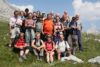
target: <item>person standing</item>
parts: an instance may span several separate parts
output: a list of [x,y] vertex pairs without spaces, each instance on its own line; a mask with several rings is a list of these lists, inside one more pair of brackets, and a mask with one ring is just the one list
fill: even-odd
[[67,12],[65,10],[64,13],[61,19],[61,23],[62,22],[64,27],[64,31],[62,32],[64,32],[64,36],[66,41],[68,40],[69,31],[69,27],[70,19]]
[[77,27],[76,17],[72,17],[72,20],[69,25],[69,31],[68,42],[71,48],[72,52],[72,54],[75,54],[76,49],[78,44],[78,40],[77,31],[78,28]]
[[78,42],[79,50],[82,51],[83,51],[82,40],[82,24],[80,20],[80,15],[77,14],[75,17],[76,17],[77,26],[78,28],[77,32],[78,38]]
[[49,35],[53,35],[54,26],[52,18],[52,14],[47,14],[47,18],[44,20],[42,30],[42,34],[44,35],[43,40],[45,41],[46,40],[46,36]]
[[59,35],[61,33],[63,33],[64,29],[63,25],[60,20],[60,16],[57,14],[56,13],[54,24],[54,37],[53,38],[55,43],[60,40]]
[[20,32],[20,28],[22,25],[22,21],[19,17],[19,11],[15,10],[14,12],[14,16],[10,18],[9,27],[10,39],[11,37],[9,47],[12,47],[14,44],[15,39],[18,35],[19,37]]
[[32,40],[34,40],[35,36],[35,31],[34,33],[35,25],[35,24],[32,17],[34,16],[32,15],[34,14],[30,13],[29,12],[28,17],[25,21],[25,29],[26,27],[25,36],[25,41],[27,45],[27,53],[25,54],[28,54],[29,50]]

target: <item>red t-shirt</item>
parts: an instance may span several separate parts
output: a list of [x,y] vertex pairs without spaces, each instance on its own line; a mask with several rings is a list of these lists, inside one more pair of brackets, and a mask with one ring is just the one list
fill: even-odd
[[23,46],[24,48],[25,44],[24,38],[19,38],[16,44],[17,47]]
[[45,42],[45,46],[48,51],[51,51],[53,48],[53,43],[51,42],[52,43]]

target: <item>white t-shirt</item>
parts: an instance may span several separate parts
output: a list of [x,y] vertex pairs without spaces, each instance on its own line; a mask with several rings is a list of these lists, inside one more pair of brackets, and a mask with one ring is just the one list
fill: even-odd
[[69,49],[70,47],[68,43],[66,42],[68,41],[60,41],[56,43],[56,48],[60,50],[62,52],[63,52],[67,49],[65,48]]
[[12,26],[16,27],[18,25],[22,25],[22,20],[19,18],[15,19],[17,18],[14,17],[10,18],[10,20],[9,25]]

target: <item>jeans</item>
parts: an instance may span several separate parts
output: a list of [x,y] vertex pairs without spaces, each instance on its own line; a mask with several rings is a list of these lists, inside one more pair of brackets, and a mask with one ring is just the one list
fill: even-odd
[[33,39],[35,38],[35,34],[33,29],[26,29],[25,36],[25,40],[27,44],[30,44]]

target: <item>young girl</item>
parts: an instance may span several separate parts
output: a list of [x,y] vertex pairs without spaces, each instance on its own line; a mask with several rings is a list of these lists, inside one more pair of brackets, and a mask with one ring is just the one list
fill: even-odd
[[54,42],[53,42],[51,37],[49,36],[48,35],[47,40],[45,43],[45,49],[44,47],[46,54],[46,59],[48,63],[52,63],[53,62],[53,58],[55,47],[55,46]]
[[19,61],[22,62],[23,62],[23,59],[26,59],[25,53],[26,51],[25,50],[26,44],[25,46],[24,34],[22,33],[20,33],[20,36],[15,45],[15,48],[18,48],[20,50],[19,54],[20,56]]

